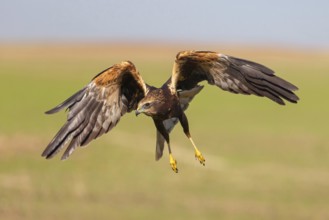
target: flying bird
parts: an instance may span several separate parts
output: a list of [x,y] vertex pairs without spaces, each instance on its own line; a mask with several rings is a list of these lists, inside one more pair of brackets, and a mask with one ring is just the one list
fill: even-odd
[[159,88],[146,84],[132,62],[126,61],[116,64],[101,72],[92,79],[90,83],[62,103],[45,113],[52,114],[64,109],[68,109],[68,114],[66,122],[51,141],[41,155],[48,159],[57,154],[63,147],[68,145],[61,159],[67,159],[77,147],[86,145],[93,140],[114,128],[124,114],[128,112],[135,111],[136,116],[142,113],[152,118],[157,131],[156,140],[156,150],[155,157],[157,161],[162,157],[165,143],[167,144],[169,153],[169,162],[173,172],[178,172],[177,164],[171,149],[169,134],[176,124],[180,122],[184,132],[193,145],[196,159],[205,166],[205,158],[196,146],[189,130],[188,120],[184,112],[188,107],[193,98],[205,87],[197,84],[205,80],[211,85],[215,85],[223,90],[238,94],[253,95],[267,98],[281,105],[285,104],[284,100],[295,103],[300,99],[294,93],[298,88],[294,85],[275,75],[274,71],[258,63],[210,51],[181,51],[176,56],[171,77]]

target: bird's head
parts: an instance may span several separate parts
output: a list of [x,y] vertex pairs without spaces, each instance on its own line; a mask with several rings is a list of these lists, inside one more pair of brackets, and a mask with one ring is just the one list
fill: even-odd
[[162,100],[157,93],[152,91],[153,92],[148,93],[138,104],[138,106],[135,112],[136,116],[137,116],[142,113],[143,113],[148,116],[154,116],[158,115],[162,105],[163,105],[163,101]]

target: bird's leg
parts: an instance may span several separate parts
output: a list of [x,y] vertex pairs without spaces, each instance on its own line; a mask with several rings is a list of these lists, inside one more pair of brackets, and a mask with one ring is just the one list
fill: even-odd
[[170,144],[171,143],[167,142],[168,146],[169,156],[169,162],[173,171],[176,173],[178,173],[177,162],[172,155],[171,148],[170,149]]
[[181,117],[179,119],[184,131],[184,132],[188,138],[191,142],[195,150],[195,157],[204,167],[205,165],[205,159],[202,154],[198,149],[195,144],[190,134],[189,129],[188,121],[186,115],[183,113]]
[[198,149],[195,144],[191,136],[188,136],[188,137],[192,144],[195,150],[195,158],[199,160],[200,163],[204,166],[205,166],[205,159],[202,154]]
[[164,138],[166,141],[168,146],[169,156],[169,162],[172,169],[175,173],[178,173],[177,162],[174,158],[172,154],[172,153],[170,145],[169,135],[164,126],[162,121],[154,119],[153,118],[156,127],[157,129]]

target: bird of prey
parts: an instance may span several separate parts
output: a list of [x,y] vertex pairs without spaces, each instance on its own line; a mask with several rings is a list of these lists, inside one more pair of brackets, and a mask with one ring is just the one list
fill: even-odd
[[165,142],[167,143],[169,154],[169,162],[173,172],[178,172],[177,163],[173,156],[170,144],[169,134],[179,120],[185,134],[194,147],[196,159],[205,166],[205,159],[193,141],[190,132],[187,118],[184,112],[193,98],[203,89],[203,85],[197,85],[202,81],[206,81],[211,85],[215,85],[226,91],[238,94],[253,95],[267,98],[281,105],[285,104],[283,99],[296,104],[299,99],[294,93],[298,88],[294,85],[275,75],[274,71],[258,63],[210,51],[181,51],[176,56],[171,77],[159,88],[146,84],[132,62],[126,61],[116,64],[101,72],[93,78],[89,84],[60,104],[45,113],[52,114],[64,109],[68,109],[67,121],[48,145],[41,155],[47,159],[51,158],[61,150],[64,146],[68,145],[61,159],[67,159],[78,146],[84,146],[93,140],[114,128],[124,114],[135,110],[136,116],[143,113],[153,119],[157,131],[156,140],[156,161],[162,157]]

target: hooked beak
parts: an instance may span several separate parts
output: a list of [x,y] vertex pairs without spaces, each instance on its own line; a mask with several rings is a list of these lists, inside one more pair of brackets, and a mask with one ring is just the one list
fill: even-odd
[[137,109],[135,112],[136,117],[137,116],[143,112],[143,109]]

